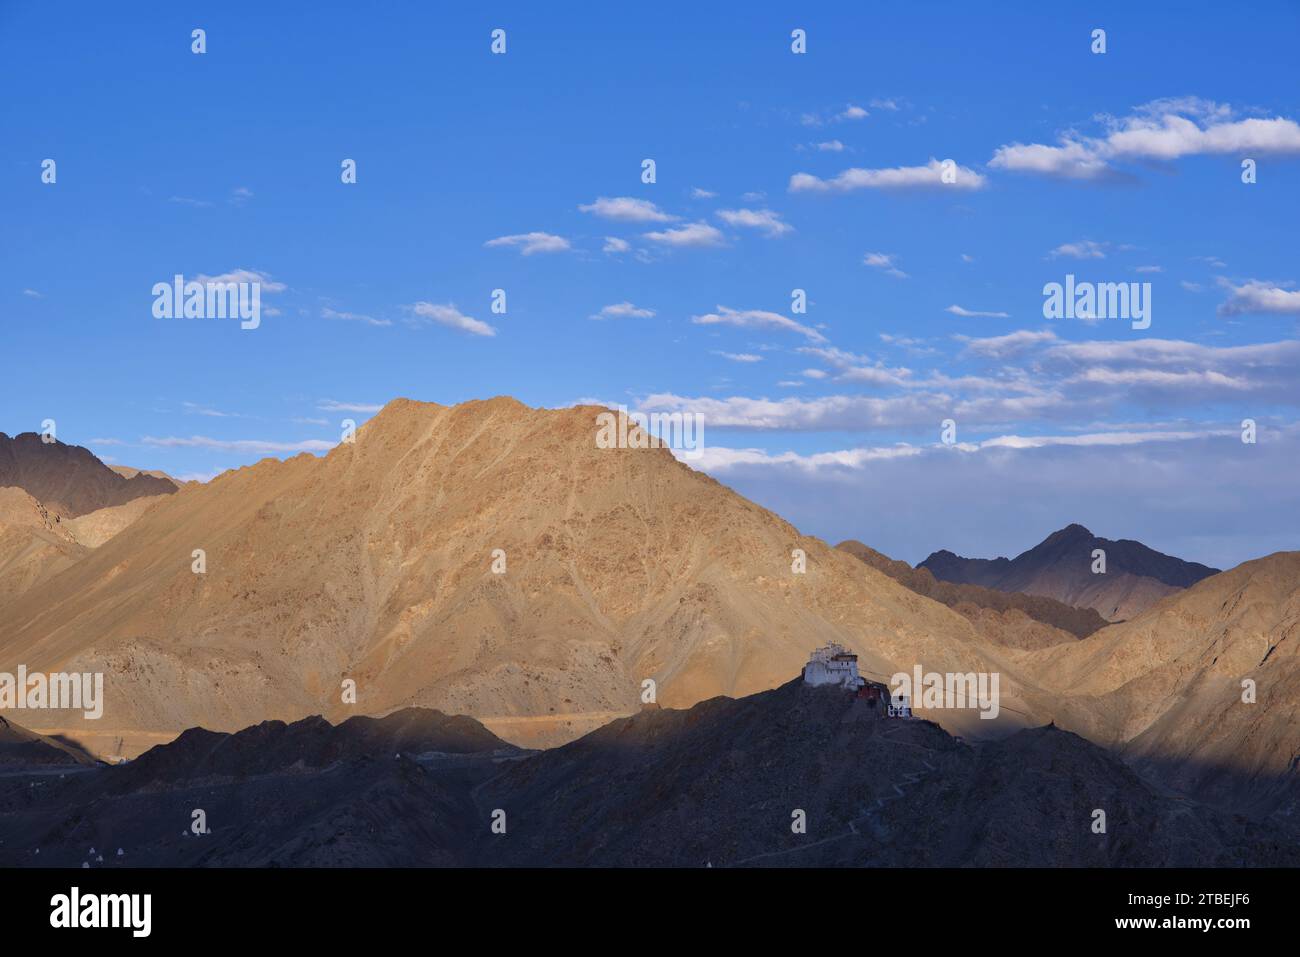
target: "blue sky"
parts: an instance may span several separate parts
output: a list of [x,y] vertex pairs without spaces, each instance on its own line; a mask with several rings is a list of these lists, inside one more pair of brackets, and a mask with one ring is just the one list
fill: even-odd
[[[1001,4],[990,14],[960,3],[908,4],[895,11],[779,4],[577,7],[560,16],[536,3],[463,10],[440,4],[331,5],[268,10],[266,4],[1,4],[0,299],[5,317],[0,429],[13,435],[55,418],[61,438],[116,462],[201,478],[266,456],[327,449],[346,416],[359,420],[396,395],[446,403],[503,394],[548,407],[589,399],[649,410],[702,412],[709,449],[701,467],[817,536],[858,539],[911,562],[942,546],[973,555],[1014,554],[1069,521],[1221,567],[1296,544],[1300,294],[1295,232],[1300,186],[1300,93],[1293,61],[1300,11],[1295,4]],[[262,278],[263,323],[153,318],[153,283],[242,272]],[[1070,274],[1089,282],[1151,282],[1151,326],[1043,318],[1043,286]],[[940,421],[956,420],[958,446],[939,444]],[[945,184],[930,165],[951,158],[958,182]],[[793,288],[808,290],[808,314],[790,314]],[[1239,441],[1244,417],[1260,423],[1257,445]],[[790,52],[792,29],[807,30],[807,54]],[[1241,159],[1257,160],[1257,183],[1241,183]],[[339,182],[343,159],[357,161],[357,184]],[[492,29],[506,30],[507,53],[489,52]],[[491,314],[494,288],[506,289],[508,313]],[[191,53],[192,29],[206,29],[207,53]],[[642,159],[655,159],[657,183],[641,183]],[[1106,53],[1091,53],[1093,28],[1106,29]],[[40,182],[44,159],[57,161],[57,183]]]

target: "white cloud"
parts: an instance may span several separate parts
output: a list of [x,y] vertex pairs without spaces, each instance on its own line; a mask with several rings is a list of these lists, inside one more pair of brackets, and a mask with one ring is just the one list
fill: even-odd
[[868,111],[858,106],[850,104],[845,110],[838,114],[836,118],[840,120],[857,120],[865,118],[869,116]]
[[361,413],[374,413],[379,411],[384,407],[380,404],[372,404],[349,402],[344,402],[328,399],[318,400],[317,408],[323,411],[354,412]]
[[258,454],[292,453],[326,451],[334,448],[337,443],[323,440],[309,440],[294,442],[254,439],[227,440],[195,435],[188,437],[142,437],[141,442],[146,445],[160,447],[185,447]]
[[1062,244],[1050,251],[1049,256],[1053,258],[1065,257],[1079,259],[1104,259],[1109,244],[1096,242],[1091,240],[1083,240],[1081,241]]
[[1156,265],[1142,265],[1135,267],[1135,271],[1139,273],[1146,274],[1163,273],[1163,267]]
[[998,148],[989,163],[990,167],[1063,178],[1091,180],[1116,175],[1115,162],[1152,161],[1170,162],[1187,156],[1264,153],[1300,155],[1300,125],[1284,117],[1233,119],[1231,107],[1189,97],[1152,101],[1125,118],[1101,117],[1105,130],[1101,136],[1082,136],[1072,131],[1061,136],[1057,145],[1011,143]]
[[887,189],[946,188],[964,190],[978,190],[987,186],[987,177],[967,167],[955,165],[955,182],[943,183],[943,162],[932,158],[926,165],[875,169],[851,168],[830,179],[821,179],[808,173],[796,173],[790,178],[789,187],[790,192],[845,192],[862,189]]
[[194,414],[216,418],[243,417],[241,414],[224,412],[204,406],[185,400],[182,404],[184,411],[189,414]]
[[339,320],[355,321],[378,327],[387,327],[393,324],[391,320],[385,319],[376,319],[370,316],[343,311],[337,311],[328,307],[323,307],[321,313],[323,318]]
[[654,242],[675,247],[710,247],[724,245],[724,235],[716,228],[706,223],[698,222],[666,230],[645,233],[644,237]]
[[734,353],[722,351],[715,351],[715,354],[719,355],[731,361],[739,363],[755,363],[763,361],[763,357],[752,353]]
[[32,289],[24,289],[22,294],[28,297],[40,299],[45,297],[39,292]]
[[1231,316],[1249,314],[1300,316],[1300,291],[1286,289],[1267,282],[1251,279],[1240,285],[1235,285],[1225,280],[1220,283],[1231,292],[1229,298],[1219,306],[1217,311],[1219,316]]
[[770,237],[778,237],[793,231],[793,227],[782,221],[779,213],[766,209],[738,209],[734,210],[719,210],[716,215],[729,225],[757,229]]
[[623,239],[616,237],[607,237],[604,237],[604,245],[601,250],[607,254],[619,254],[627,252],[631,249],[630,243]]
[[597,313],[588,317],[591,319],[598,320],[610,318],[651,318],[656,314],[654,310],[638,307],[627,300],[620,303],[606,305]]
[[717,193],[697,187],[692,188],[691,197],[695,199],[711,199],[716,197]]
[[692,323],[704,325],[722,324],[748,328],[776,328],[796,332],[813,341],[820,342],[825,341],[821,333],[782,314],[760,310],[737,310],[718,305],[715,312],[692,317]]
[[1058,340],[1056,334],[1050,331],[1039,331],[1020,330],[1009,334],[994,337],[972,338],[961,336],[955,338],[965,343],[965,351],[971,354],[989,358],[1001,359],[1020,353],[1030,348]]
[[421,301],[404,307],[420,319],[457,329],[475,335],[489,337],[496,335],[496,330],[489,324],[461,313],[454,304],[437,304]]
[[837,139],[814,144],[814,148],[820,151],[827,152],[842,152],[845,148],[844,144]]
[[578,206],[579,210],[610,220],[626,222],[671,222],[680,218],[666,213],[658,208],[653,202],[633,197],[599,197],[594,203]]
[[233,283],[258,283],[262,293],[278,293],[288,288],[285,284],[273,281],[268,274],[253,270],[240,268],[217,275],[212,276],[205,274],[201,274],[195,277],[195,281],[205,284],[212,283],[222,284]]
[[570,244],[568,240],[560,236],[538,231],[528,233],[505,236],[490,240],[484,243],[485,247],[506,247],[517,246],[521,247],[521,253],[526,256],[541,253],[561,252],[570,249]]
[[895,255],[876,252],[869,252],[864,255],[863,263],[870,267],[883,270],[889,275],[899,278],[908,278],[908,274],[897,267]]
[[997,311],[981,311],[969,310],[959,305],[954,304],[948,307],[943,311],[962,317],[1010,318],[1009,313]]

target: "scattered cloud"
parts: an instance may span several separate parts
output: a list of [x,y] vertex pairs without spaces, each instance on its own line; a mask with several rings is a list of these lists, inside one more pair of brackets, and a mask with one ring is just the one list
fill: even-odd
[[485,247],[520,247],[522,255],[527,256],[539,253],[549,253],[566,251],[571,248],[568,240],[560,236],[538,231],[528,233],[505,236],[490,240],[484,243]]
[[707,325],[723,324],[746,328],[773,328],[796,332],[815,342],[825,342],[824,336],[816,330],[779,313],[760,310],[737,310],[718,305],[715,312],[694,316],[691,321],[696,324]]
[[478,336],[491,337],[496,335],[496,330],[487,323],[461,313],[454,304],[437,304],[422,301],[403,307],[419,318],[411,322],[415,325],[423,324],[420,320],[438,324],[457,329]]
[[230,452],[261,454],[275,454],[328,451],[336,446],[336,442],[321,440],[309,440],[290,442],[256,439],[246,439],[230,440],[197,435],[188,437],[158,437],[146,436],[141,439],[141,444],[157,447],[178,447],[197,448]]
[[382,409],[382,404],[371,404],[351,402],[344,402],[328,399],[323,399],[318,401],[316,408],[323,411],[338,412],[375,413]]
[[875,169],[850,168],[829,179],[821,179],[808,173],[796,173],[791,177],[788,188],[792,192],[847,192],[862,189],[907,189],[946,188],[962,190],[978,190],[987,186],[987,178],[973,169],[954,164],[955,180],[950,183],[943,183],[944,163],[932,158],[926,165]]
[[370,316],[343,311],[338,311],[325,306],[321,311],[321,316],[325,319],[354,321],[378,327],[388,327],[393,325],[392,321],[387,319],[377,319]]
[[671,222],[680,218],[662,211],[651,201],[630,197],[617,197],[613,198],[599,197],[594,203],[577,206],[579,210],[610,220],[625,222]]
[[1061,135],[1056,145],[1014,143],[998,147],[989,163],[992,168],[1077,180],[1095,180],[1118,176],[1117,162],[1169,162],[1195,155],[1300,154],[1300,125],[1288,118],[1236,118],[1230,106],[1192,97],[1156,100],[1137,108],[1130,116],[1119,118],[1104,116],[1099,118],[1103,128],[1099,136],[1085,136],[1071,130]]
[[645,232],[644,237],[654,242],[673,247],[709,247],[725,245],[723,234],[715,227],[701,221],[661,231]]
[[966,309],[959,305],[954,304],[947,307],[944,311],[957,316],[964,317],[999,318],[1010,318],[1009,313],[998,311],[978,311]]
[[1220,280],[1220,284],[1231,292],[1229,298],[1219,306],[1217,311],[1220,316],[1232,316],[1250,314],[1300,316],[1300,291],[1286,289],[1268,282],[1252,279],[1240,285],[1235,285],[1226,280]]
[[1032,347],[1060,340],[1051,330],[1043,331],[1021,330],[1008,334],[994,337],[976,338],[957,336],[958,340],[965,343],[965,351],[971,354],[994,359],[1004,359],[1020,353]]
[[908,278],[908,274],[897,267],[895,255],[876,252],[869,252],[864,255],[863,263],[867,266],[885,271],[889,275],[899,278]]
[[258,283],[262,293],[275,293],[282,292],[288,288],[284,283],[273,281],[268,273],[241,268],[217,275],[199,274],[194,280],[204,284],[213,283],[217,284],[240,283]]
[[769,237],[778,237],[794,231],[792,226],[782,221],[780,214],[768,209],[736,209],[732,210],[719,210],[716,215],[730,226],[758,229]]
[[598,313],[592,314],[589,318],[595,320],[601,320],[611,318],[651,318],[656,314],[654,310],[638,307],[628,301],[604,306]]
[[1097,259],[1105,259],[1109,243],[1101,243],[1090,240],[1083,240],[1076,242],[1061,244],[1050,251],[1048,255],[1052,258]]

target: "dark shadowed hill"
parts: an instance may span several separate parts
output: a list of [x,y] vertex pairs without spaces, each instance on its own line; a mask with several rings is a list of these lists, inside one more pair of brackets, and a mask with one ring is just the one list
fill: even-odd
[[56,442],[45,444],[38,433],[22,433],[12,438],[0,432],[0,487],[11,486],[21,488],[47,508],[65,518],[72,518],[103,508],[122,505],[140,497],[174,493],[178,487],[171,480],[143,473],[127,478],[107,466],[85,448]]
[[[33,766],[29,777],[0,773],[0,866],[243,866],[445,866],[469,863],[467,830],[476,816],[467,794],[471,784],[495,772],[496,764],[526,753],[505,744],[472,719],[421,709],[407,709],[380,719],[356,717],[334,727],[318,717],[288,724],[270,721],[231,735],[195,729],[127,764],[53,776]],[[202,811],[209,833],[193,833],[194,811]]]
[[[1054,726],[1021,731],[997,743],[969,746],[928,721],[891,719],[840,689],[807,687],[799,680],[744,699],[714,698],[686,710],[653,709],[618,720],[560,749],[529,753],[505,746],[475,722],[412,708],[378,721],[266,723],[230,736],[195,730],[125,766],[0,774],[0,866],[563,866],[1204,866],[1300,864],[1295,823],[1280,817],[1258,822],[1157,791],[1113,755]],[[1098,809],[1105,812],[1105,834],[1092,830]],[[191,831],[199,810],[209,833]]]
[[[1109,621],[1129,620],[1165,596],[1188,587],[1220,570],[1160,553],[1136,541],[1098,538],[1082,525],[1073,524],[1050,535],[1043,542],[1014,558],[978,559],[964,558],[944,549],[932,554],[916,567],[927,570],[941,581],[975,585],[1000,591],[1043,596],[1077,607],[1093,608]],[[1106,573],[1093,574],[1093,552],[1098,549],[1105,551]]]
[[[577,741],[513,765],[475,794],[478,807],[505,809],[510,826],[507,834],[481,837],[481,861],[488,864],[728,866],[929,865],[1144,866],[1300,863],[1300,849],[1267,826],[1167,796],[1145,783],[1119,759],[1077,736],[1050,726],[1023,731],[994,744],[971,748],[928,722],[891,720],[837,689],[811,688],[797,681],[744,699],[712,699],[685,711],[653,710],[615,722]],[[1106,834],[1093,833],[1094,811],[1106,814]],[[791,831],[798,811],[806,816],[806,834]]]
[[1000,591],[976,585],[940,581],[926,568],[913,568],[904,562],[892,559],[857,541],[847,540],[836,546],[891,577],[915,592],[951,607],[972,622],[990,641],[1018,648],[1041,648],[1090,635],[1106,625],[1107,621],[1092,608],[1080,608],[1042,596]]
[[76,747],[60,740],[39,735],[12,722],[0,714],[0,772],[20,768],[90,766],[96,763],[92,757]]

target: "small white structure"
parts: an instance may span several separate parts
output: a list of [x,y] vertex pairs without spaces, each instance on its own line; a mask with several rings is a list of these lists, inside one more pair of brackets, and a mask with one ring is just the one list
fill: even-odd
[[803,670],[805,684],[816,686],[832,685],[855,691],[865,684],[865,680],[858,675],[857,656],[836,643],[831,643],[813,651]]
[[910,698],[907,694],[891,694],[888,706],[887,713],[889,717],[902,718],[912,718],[912,713],[910,705]]

